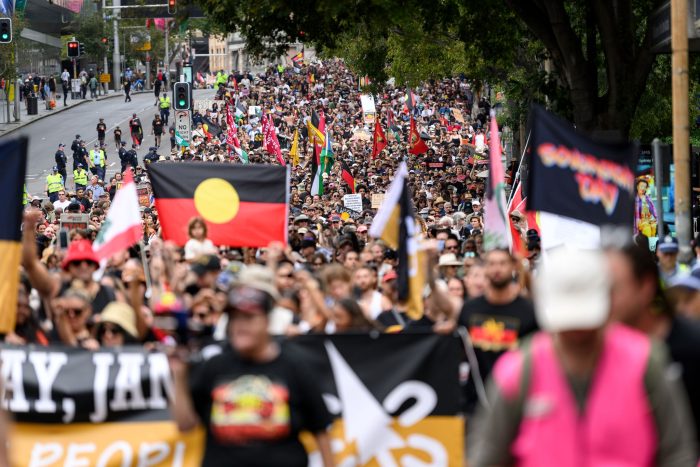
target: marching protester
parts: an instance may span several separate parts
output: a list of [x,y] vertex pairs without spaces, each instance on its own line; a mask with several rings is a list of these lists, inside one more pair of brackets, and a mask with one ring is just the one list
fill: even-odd
[[[593,459],[590,463],[693,465],[693,425],[698,419],[695,313],[700,313],[700,279],[678,261],[679,244],[673,238],[661,239],[655,253],[621,249],[602,254],[574,250],[565,258],[549,249],[538,217],[516,201],[499,216],[511,242],[494,244],[494,214],[501,205],[494,197],[504,187],[491,185],[500,155],[499,125],[486,99],[475,108],[475,91],[463,76],[429,81],[414,89],[387,84],[377,86],[372,116],[363,108],[360,81],[339,59],[271,68],[257,75],[238,71],[216,74],[216,101],[194,101],[190,140],[169,124],[170,97],[154,93],[159,110],[151,122],[153,144],[135,112],[129,122],[130,150],[118,126],[113,131],[120,163],[109,165],[103,144],[88,152],[79,134],[72,143],[75,192],[66,190],[58,154],[45,190],[53,202],[41,211],[28,196],[23,222],[21,259],[27,291],[18,295],[16,327],[5,342],[60,344],[90,350],[127,348],[167,352],[177,401],[169,407],[181,431],[205,429],[204,465],[307,465],[310,459],[297,435],[308,432],[318,445],[316,461],[331,466],[339,450],[327,430],[345,402],[316,385],[317,368],[305,364],[307,356],[294,344],[324,334],[334,343],[360,335],[412,338],[458,335],[464,351],[452,352],[464,365],[437,375],[465,388],[453,392],[451,401],[475,428],[473,465],[571,465],[580,459]],[[685,390],[668,375],[664,341],[671,361],[682,365]],[[86,224],[69,225],[63,213],[84,214]],[[327,348],[333,372],[344,366],[340,358]],[[397,390],[376,406],[395,405]],[[516,180],[517,160],[502,178]],[[169,151],[160,144],[167,128],[172,145]],[[392,426],[388,408],[377,425]],[[146,143],[150,149],[140,161],[136,150]],[[683,410],[688,395],[695,419]],[[357,437],[365,430],[345,425]],[[360,377],[343,373],[350,384]],[[123,86],[129,98],[130,76]],[[205,354],[214,345],[219,355]]]

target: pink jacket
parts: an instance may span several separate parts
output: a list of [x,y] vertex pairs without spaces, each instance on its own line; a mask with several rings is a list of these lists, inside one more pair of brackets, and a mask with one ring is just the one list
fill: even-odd
[[[597,467],[630,467],[649,466],[654,464],[657,448],[657,436],[652,412],[648,402],[644,381],[651,345],[647,337],[621,325],[611,325],[606,332],[603,349],[588,392],[584,412],[580,414],[570,386],[554,352],[551,337],[543,333],[537,334],[532,341],[532,369],[520,427],[511,448],[511,453],[518,466]],[[521,353],[510,352],[499,360],[494,370],[494,378],[506,398],[512,400],[519,396],[523,357]]]

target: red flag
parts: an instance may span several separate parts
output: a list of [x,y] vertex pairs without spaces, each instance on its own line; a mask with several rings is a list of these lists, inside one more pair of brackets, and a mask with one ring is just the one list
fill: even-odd
[[527,245],[525,240],[511,218],[512,213],[516,211],[525,216],[526,223],[525,226],[526,230],[533,229],[539,231],[536,212],[526,211],[526,204],[527,198],[523,198],[522,193],[522,183],[518,182],[514,189],[508,208],[509,224],[512,242],[511,246],[511,250],[513,254],[522,258],[527,257]]
[[371,157],[372,160],[376,159],[382,151],[387,145],[385,134],[381,126],[379,118],[377,118],[375,122],[375,126],[373,142],[373,147]]
[[421,139],[420,135],[416,129],[414,120],[411,116],[410,123],[409,140],[409,153],[417,155],[427,152],[428,148],[424,141]]
[[282,153],[275,126],[271,116],[263,116],[263,149],[275,155],[279,163],[284,166],[286,165]]

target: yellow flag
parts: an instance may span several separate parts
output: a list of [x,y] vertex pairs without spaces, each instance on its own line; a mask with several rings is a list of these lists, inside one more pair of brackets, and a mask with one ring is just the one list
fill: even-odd
[[292,166],[296,166],[299,164],[298,137],[298,130],[295,130],[292,146],[289,154],[292,164]]

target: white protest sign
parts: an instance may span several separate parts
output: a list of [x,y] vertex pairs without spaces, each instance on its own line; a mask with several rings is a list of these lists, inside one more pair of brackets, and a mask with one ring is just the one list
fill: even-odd
[[362,109],[363,111],[364,121],[366,124],[370,124],[374,123],[376,116],[376,109],[374,99],[372,95],[367,94],[363,94],[360,96],[361,100]]
[[343,198],[344,207],[356,212],[362,212],[362,198],[360,194],[346,194]]
[[[194,110],[199,112],[204,114],[206,110],[210,110],[216,101],[212,99],[196,99],[194,102]],[[223,101],[219,101],[220,105]]]
[[176,136],[180,136],[181,140],[189,142],[191,139],[191,126],[190,111],[186,110],[175,110],[175,126]]

